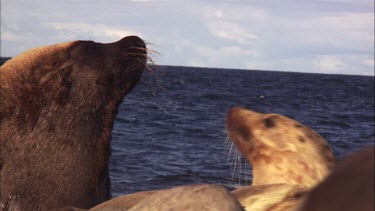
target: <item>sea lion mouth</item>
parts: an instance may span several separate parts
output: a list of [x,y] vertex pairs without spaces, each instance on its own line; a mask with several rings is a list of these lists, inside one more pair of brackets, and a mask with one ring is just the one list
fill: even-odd
[[133,63],[133,64],[129,66],[135,66],[143,69],[145,67],[147,59],[147,50],[145,42],[143,40],[136,36],[132,36],[130,37],[126,37],[123,41],[129,43],[130,47],[129,46],[129,51],[127,54],[129,57],[131,63]]

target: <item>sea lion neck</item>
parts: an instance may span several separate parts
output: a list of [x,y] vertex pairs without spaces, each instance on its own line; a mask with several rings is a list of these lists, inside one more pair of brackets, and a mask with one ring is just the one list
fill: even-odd
[[329,174],[330,168],[323,162],[311,160],[306,157],[297,155],[293,152],[272,152],[272,154],[265,155],[263,154],[259,154],[254,157],[248,157],[251,163],[253,171],[253,185],[284,183],[299,185],[310,188],[315,186]]

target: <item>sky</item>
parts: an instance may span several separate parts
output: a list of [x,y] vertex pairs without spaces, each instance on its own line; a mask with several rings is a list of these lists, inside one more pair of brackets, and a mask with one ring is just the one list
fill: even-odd
[[129,35],[138,35],[148,43],[147,47],[159,53],[149,53],[155,64],[168,65],[268,70],[338,74],[374,75],[374,0],[368,0],[204,0],[200,1],[188,0],[72,0],[57,1],[45,0],[1,0],[1,57],[12,57],[30,48],[75,40],[91,40],[104,43],[113,42]]

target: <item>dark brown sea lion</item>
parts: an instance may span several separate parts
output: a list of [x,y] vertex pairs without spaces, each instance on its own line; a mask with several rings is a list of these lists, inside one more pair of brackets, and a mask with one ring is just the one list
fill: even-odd
[[322,182],[308,193],[305,200],[297,211],[375,211],[374,198],[375,198],[374,189],[374,155],[375,157],[374,146],[370,147],[355,153],[337,164],[332,173]]
[[76,41],[32,49],[8,61],[1,67],[0,76],[1,157],[0,161],[1,175],[1,209],[20,210],[48,210],[52,208],[65,207],[89,208],[110,198],[110,182],[108,174],[108,162],[110,151],[110,139],[116,113],[125,95],[130,92],[139,80],[145,65],[147,56],[145,43],[139,38],[134,35],[109,44],[96,43],[92,41]]
[[278,114],[264,114],[238,107],[235,107],[228,111],[226,120],[227,130],[231,139],[240,151],[241,153],[245,155],[252,166],[253,172],[253,185],[275,184],[280,183],[295,184],[311,188],[324,179],[331,170],[335,163],[335,158],[331,149],[327,143],[321,136],[311,129],[292,119]]

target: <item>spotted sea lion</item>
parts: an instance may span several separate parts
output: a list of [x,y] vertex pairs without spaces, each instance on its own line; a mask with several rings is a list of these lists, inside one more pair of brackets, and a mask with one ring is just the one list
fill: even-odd
[[2,209],[21,210],[49,210],[53,208],[66,207],[89,208],[110,198],[110,182],[108,174],[108,162],[110,151],[110,139],[116,113],[125,95],[130,92],[140,79],[147,59],[146,47],[143,40],[135,36],[130,36],[113,43],[105,44],[88,41],[76,41],[32,49],[13,58],[1,66],[0,73],[0,113],[1,121],[0,125],[1,149],[0,157],[1,179],[1,196],[0,201]]
[[100,204],[90,209],[90,211],[109,210],[117,211],[124,210],[132,210],[136,211],[147,210],[157,210],[161,211],[174,210],[215,210],[242,211],[243,209],[237,199],[223,187],[218,185],[200,184],[202,185],[187,185],[161,190],[143,191],[131,194],[123,195]]
[[198,210],[203,211],[243,211],[243,208],[236,198],[231,194],[223,186],[215,185],[204,184],[202,185],[193,185],[181,186],[159,191],[147,197],[128,210],[131,211],[142,211],[153,210],[164,211],[175,210],[194,211]]
[[304,186],[309,188],[313,187],[323,179],[324,179],[331,170],[335,163],[335,158],[332,150],[328,144],[318,133],[296,121],[287,117],[277,114],[264,114],[238,107],[234,107],[228,111],[226,119],[226,125],[229,136],[241,153],[245,155],[253,168],[253,185],[275,184],[280,183],[294,184]]

